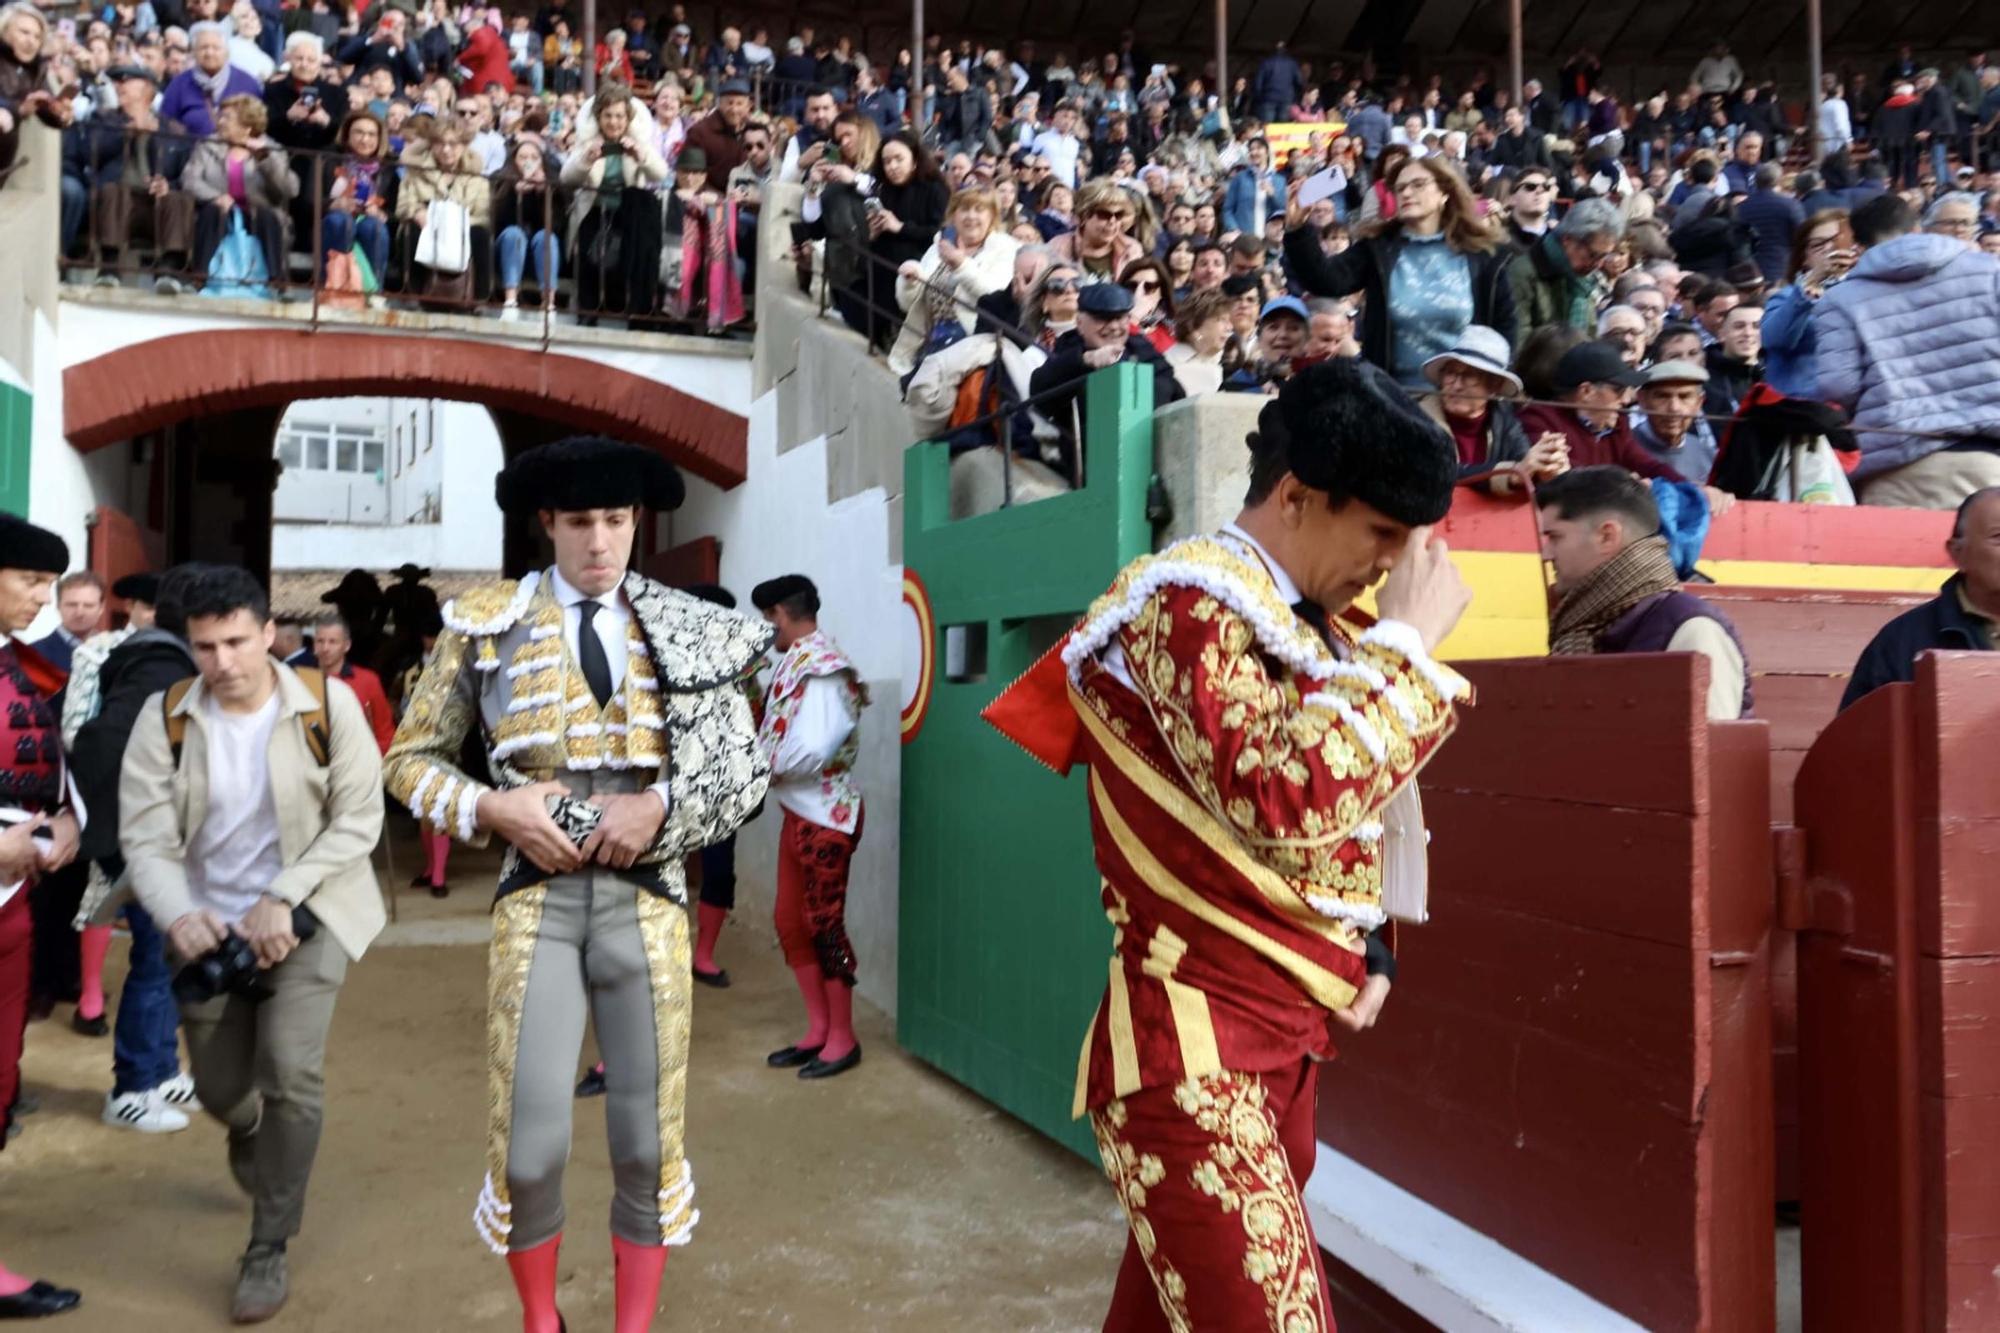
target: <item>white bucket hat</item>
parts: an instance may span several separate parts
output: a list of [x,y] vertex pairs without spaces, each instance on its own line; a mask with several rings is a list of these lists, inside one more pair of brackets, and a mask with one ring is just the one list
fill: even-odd
[[1448,361],[1455,361],[1494,376],[1505,382],[1508,394],[1515,395],[1522,391],[1522,382],[1508,367],[1512,349],[1504,336],[1490,327],[1472,324],[1464,328],[1452,348],[1427,360],[1422,367],[1424,375],[1434,385],[1440,384],[1442,365]]

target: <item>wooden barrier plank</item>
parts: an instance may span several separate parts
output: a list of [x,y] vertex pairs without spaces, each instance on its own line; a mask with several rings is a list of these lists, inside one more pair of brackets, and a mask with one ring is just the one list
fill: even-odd
[[1924,1268],[1925,1328],[1983,1333],[2000,1324],[2000,1191],[2000,1112],[2000,1096],[1923,1097],[1922,1101],[1924,1202],[1926,1252]]
[[1409,1084],[1434,1101],[1456,1105],[1469,1121],[1492,1122],[1512,1132],[1534,1132],[1569,1141],[1575,1133],[1626,1141],[1634,1118],[1652,1122],[1637,1147],[1677,1123],[1684,1128],[1699,1118],[1697,1099],[1691,1096],[1693,1045],[1683,1038],[1671,1050],[1653,1051],[1631,1041],[1600,1048],[1576,1040],[1579,1025],[1555,1021],[1548,1028],[1467,1008],[1462,1001],[1414,993],[1420,988],[1409,985],[1407,995],[1397,997],[1398,1017],[1383,1037],[1394,1040],[1393,1050],[1378,1053],[1351,1042],[1344,1058],[1396,1082]]
[[1321,1097],[1320,1137],[1650,1329],[1692,1329],[1700,1326],[1695,1214],[1689,1182],[1697,1171],[1692,1140],[1664,1132],[1609,1164],[1584,1144],[1541,1137],[1493,1123],[1469,1122],[1460,1106],[1337,1066]]
[[1920,818],[1920,873],[1937,891],[1918,895],[1918,927],[1921,950],[1930,955],[2000,954],[2000,904],[1993,901],[1994,867],[2000,864],[2000,654],[1988,653],[1930,654],[1919,664],[1917,726],[1924,745],[1919,754],[1919,775],[1928,808]]
[[1994,1059],[1995,1016],[2000,1014],[2000,957],[1921,958],[1918,970],[1923,1019],[1920,1085],[1925,1094],[1942,1097],[2000,1096],[2000,1059]]
[[[1690,907],[1685,890],[1697,856],[1686,816],[1651,810],[1601,808],[1572,802],[1435,789],[1426,782],[1423,797],[1427,821],[1433,831],[1431,854],[1434,915],[1450,916],[1464,902],[1662,943],[1686,942],[1690,928]],[[1517,854],[1495,855],[1495,848],[1513,849]]]
[[1837,713],[1839,701],[1847,685],[1850,662],[1837,674],[1769,674],[1753,668],[1754,712],[1757,719],[1771,724],[1770,748],[1774,751],[1806,751]]
[[1464,670],[1487,703],[1469,710],[1456,735],[1424,772],[1423,789],[1474,791],[1503,795],[1527,795],[1588,805],[1694,813],[1699,809],[1694,748],[1684,742],[1706,690],[1706,660],[1694,655],[1649,655],[1582,657],[1467,663]]
[[1704,589],[1702,594],[1730,617],[1740,632],[1753,670],[1767,673],[1848,675],[1862,650],[1888,620],[1925,598],[1886,603],[1853,601],[1858,594],[1845,592],[1795,593],[1780,597],[1725,597]]
[[[1697,1082],[1703,1101],[1699,1114],[1708,1129],[1700,1203],[1707,1228],[1708,1288],[1713,1310],[1733,1323],[1743,1312],[1774,1309],[1776,1273],[1770,1230],[1777,1190],[1774,1132],[1772,960],[1771,939],[1775,915],[1773,849],[1770,835],[1768,724],[1742,721],[1709,724],[1711,816],[1705,823],[1710,837],[1705,913],[1698,913],[1696,962],[1707,964],[1706,1062],[1703,1068],[1697,1044]],[[1700,879],[1690,879],[1699,906]]]

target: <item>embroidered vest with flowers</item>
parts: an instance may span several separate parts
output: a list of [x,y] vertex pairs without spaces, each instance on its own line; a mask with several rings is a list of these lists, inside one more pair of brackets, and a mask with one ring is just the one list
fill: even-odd
[[[765,701],[759,741],[766,755],[772,755],[789,730],[804,699],[808,682],[817,677],[837,677],[850,720],[857,721],[869,698],[854,666],[829,636],[818,630],[792,643],[773,671]],[[856,725],[814,779],[794,779],[772,782],[772,794],[783,805],[824,826],[852,834],[858,827],[862,812],[862,796],[853,774],[861,739]]]

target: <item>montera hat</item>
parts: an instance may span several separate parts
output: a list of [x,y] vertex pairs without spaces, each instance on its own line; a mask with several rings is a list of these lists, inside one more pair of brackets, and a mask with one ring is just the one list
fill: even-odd
[[143,571],[126,575],[113,583],[111,590],[114,595],[124,600],[141,602],[153,607],[159,603],[160,574]]
[[69,554],[66,542],[57,534],[12,514],[0,513],[0,568],[24,570],[59,575],[69,568]]
[[661,513],[676,510],[685,498],[685,485],[677,469],[655,450],[599,436],[576,436],[543,445],[516,455],[496,477],[495,496],[500,509],[511,515],[530,514],[544,510],[571,511],[639,505]]
[[1281,449],[1288,468],[1303,484],[1335,496],[1359,501],[1410,527],[1438,522],[1450,509],[1457,476],[1457,451],[1448,432],[1431,420],[1383,370],[1360,359],[1333,358],[1298,371],[1262,409],[1248,443],[1254,455]]

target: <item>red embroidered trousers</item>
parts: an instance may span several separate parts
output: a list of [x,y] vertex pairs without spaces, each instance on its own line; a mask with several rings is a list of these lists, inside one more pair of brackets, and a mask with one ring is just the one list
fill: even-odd
[[1090,1114],[1103,1161],[1130,1224],[1128,1243],[1104,1329],[1113,1333],[1333,1333],[1334,1325],[1318,1248],[1305,1213],[1302,1192],[1315,1158],[1316,1063],[1305,1061],[1262,1074],[1225,1073],[1153,1088],[1108,1103]]

